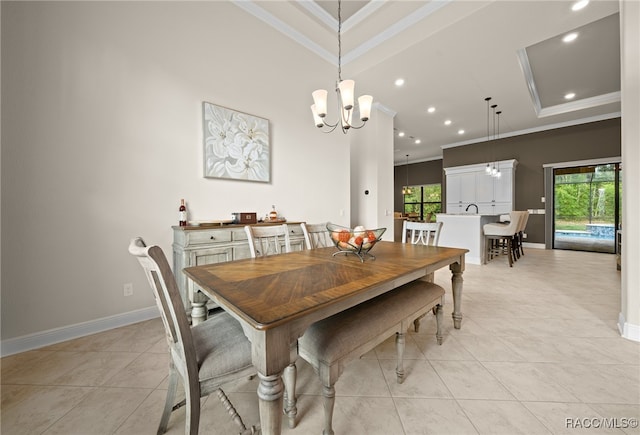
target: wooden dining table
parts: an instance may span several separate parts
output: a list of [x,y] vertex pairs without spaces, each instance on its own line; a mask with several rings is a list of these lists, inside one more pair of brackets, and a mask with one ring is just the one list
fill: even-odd
[[452,273],[453,315],[454,328],[460,328],[462,319],[461,302],[466,249],[417,245],[381,241],[376,244],[371,252],[375,257],[366,257],[364,262],[354,255],[340,253],[334,256],[337,248],[331,247],[185,268],[184,273],[199,286],[200,290],[241,323],[244,332],[252,344],[252,361],[258,372],[259,382],[257,390],[262,434],[280,434],[283,410],[283,370],[297,359],[297,342],[310,324],[335,314],[448,266]]

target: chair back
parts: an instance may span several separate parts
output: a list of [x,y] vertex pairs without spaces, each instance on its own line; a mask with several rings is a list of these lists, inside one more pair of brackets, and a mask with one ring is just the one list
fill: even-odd
[[300,224],[305,240],[305,245],[307,249],[313,249],[325,247],[330,247],[334,245],[330,238],[326,223],[316,224],[310,224],[302,223]]
[[511,220],[509,224],[511,228],[513,225],[513,229],[510,234],[517,234],[520,230],[524,220],[528,214],[528,211],[511,211],[510,214],[510,218]]
[[414,244],[418,244],[420,243],[424,245],[438,246],[440,234],[443,223],[441,222],[414,222],[405,220],[403,223],[402,238],[402,243],[408,243],[407,235],[410,234],[409,243]]
[[284,252],[291,252],[291,246],[287,223],[282,225],[266,226],[245,226],[245,231],[248,238],[251,257],[254,258],[264,256],[280,254]]
[[521,218],[520,225],[518,231],[519,232],[523,232],[525,229],[528,221],[529,215],[530,214],[529,211],[525,211],[522,213],[524,213]]
[[141,237],[137,237],[131,240],[128,251],[137,258],[145,273],[150,285],[164,325],[171,357],[176,368],[185,379],[192,378],[198,379],[198,366],[194,344],[186,311],[180,295],[176,281],[165,256],[161,248],[157,246],[147,246]]

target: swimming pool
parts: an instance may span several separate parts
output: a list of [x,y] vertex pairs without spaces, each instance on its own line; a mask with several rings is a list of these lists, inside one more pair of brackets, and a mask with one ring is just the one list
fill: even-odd
[[614,240],[615,236],[615,226],[611,224],[585,224],[586,230],[555,230],[555,238],[582,238],[595,239]]
[[555,238],[575,238],[588,239],[611,240],[615,239],[613,234],[610,235],[605,233],[598,234],[587,231],[567,230],[555,230]]

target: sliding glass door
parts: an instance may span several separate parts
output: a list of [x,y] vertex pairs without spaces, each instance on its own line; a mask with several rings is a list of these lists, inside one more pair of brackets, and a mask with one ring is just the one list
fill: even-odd
[[562,168],[554,168],[554,194],[553,247],[557,249],[578,250],[611,253],[615,253],[615,235],[620,223],[620,163],[613,163]]

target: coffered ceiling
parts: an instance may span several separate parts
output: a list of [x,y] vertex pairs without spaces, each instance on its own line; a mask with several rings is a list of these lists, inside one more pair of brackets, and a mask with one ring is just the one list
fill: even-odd
[[[342,1],[342,77],[356,79],[356,94],[371,94],[382,107],[396,113],[394,120],[396,133],[405,132],[404,138],[396,135],[394,142],[395,164],[405,163],[407,153],[410,161],[423,161],[441,157],[443,148],[485,141],[489,137],[505,137],[620,116],[620,62],[618,1],[592,1],[581,10],[573,11],[571,1],[479,1],[438,0],[414,1],[374,0],[370,1],[346,1]],[[337,32],[337,1],[238,1],[234,3],[337,67],[338,55]],[[501,114],[494,116],[492,108],[487,111],[486,97],[492,97],[491,102]],[[327,77],[326,83],[318,83],[317,87],[328,89],[336,77]],[[571,42],[563,42],[562,37],[574,32],[578,36]],[[405,84],[399,87],[393,83],[400,77]],[[574,99],[564,99],[569,92],[575,94]]]

